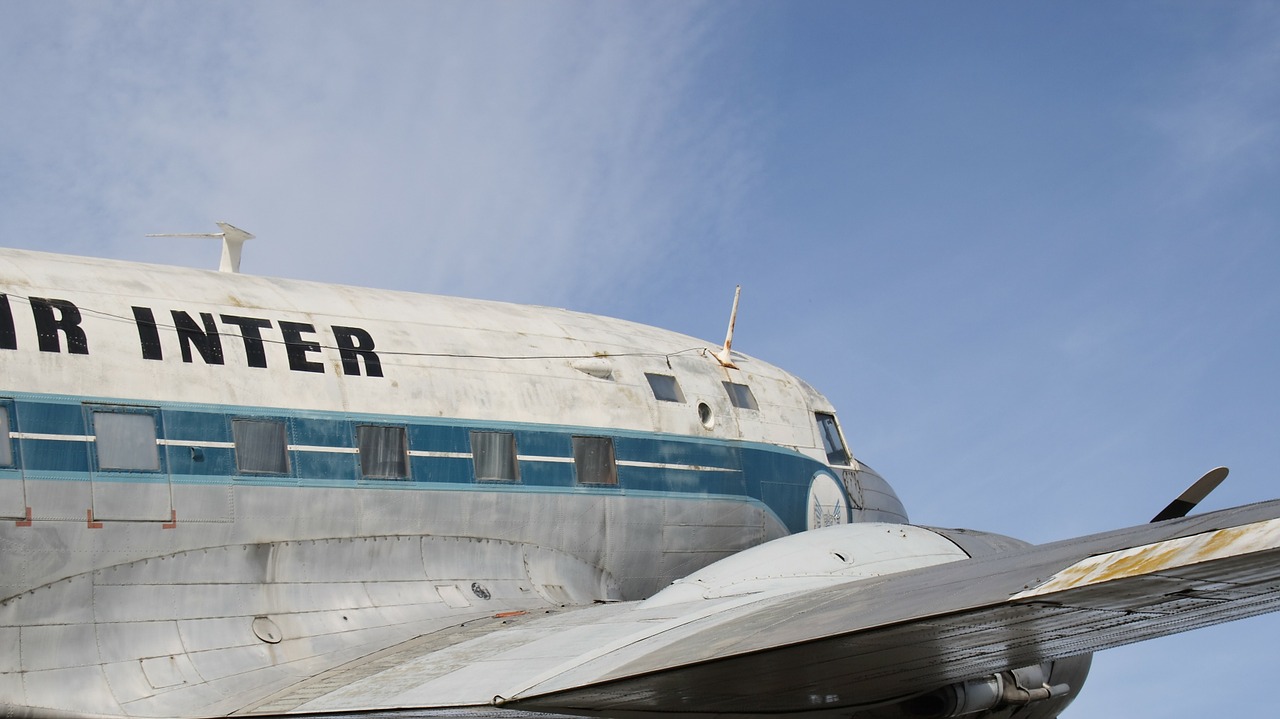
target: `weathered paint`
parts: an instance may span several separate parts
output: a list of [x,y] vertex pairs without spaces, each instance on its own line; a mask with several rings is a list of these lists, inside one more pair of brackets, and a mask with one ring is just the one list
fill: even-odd
[[[866,487],[846,519],[905,521],[901,505],[884,480],[855,462],[829,468],[813,414],[834,412],[826,399],[789,373],[736,352],[731,370],[700,340],[635,323],[559,310],[0,249],[0,397],[12,459],[0,470],[0,705],[38,713],[186,717],[281,703],[267,700],[299,679],[475,616],[648,596],[671,581],[740,550],[805,528],[809,484],[816,471],[849,471]],[[156,462],[147,471],[103,468],[95,411],[141,414],[154,418]],[[287,439],[287,471],[267,474],[239,470],[232,425],[241,419],[283,421]],[[357,438],[361,424],[404,428],[406,478],[363,477]],[[471,431],[506,431],[516,439],[519,481],[478,481],[470,445]],[[573,437],[608,437],[616,457],[616,485],[577,482]],[[685,395],[682,402],[657,400],[644,374],[672,375]],[[724,383],[749,385],[759,408],[735,407]],[[277,626],[270,643],[252,629]]]
[[1152,574],[1171,569],[1273,549],[1280,548],[1280,520],[1272,519],[1139,546],[1085,558],[1058,572],[1041,585],[1013,595],[1010,600],[1019,600],[1120,579]]

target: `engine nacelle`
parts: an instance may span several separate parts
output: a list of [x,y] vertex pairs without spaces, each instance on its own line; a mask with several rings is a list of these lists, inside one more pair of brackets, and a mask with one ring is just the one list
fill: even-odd
[[[1069,705],[1082,688],[1091,666],[1092,655],[1086,654],[1008,671],[947,686],[914,698],[897,706],[902,716],[923,719],[951,717],[1000,717],[1010,719],[1054,719]],[[1030,546],[1027,542],[1002,535],[974,530],[930,528],[956,544],[970,557],[981,557]]]
[[914,719],[943,719],[953,717],[1007,717],[1011,719],[1052,719],[1060,714],[1078,693],[1086,678],[1091,664],[1091,655],[1082,655],[1017,669],[950,685],[899,704],[902,716]]
[[666,605],[689,601],[780,591],[791,592],[966,559],[972,555],[940,532],[915,525],[867,522],[832,526],[782,537],[734,554],[674,582],[645,601],[649,605]]
[[[787,536],[735,554],[673,583],[647,600],[645,604],[662,605],[751,594],[798,591],[1005,552],[1031,546],[1027,542],[996,534],[971,530],[930,528],[912,525],[867,522],[828,527]],[[948,717],[1019,719],[1054,719],[1080,691],[1091,665],[1091,654],[1026,667],[1020,667],[930,690],[901,702],[856,711],[849,716],[859,719],[942,719]]]

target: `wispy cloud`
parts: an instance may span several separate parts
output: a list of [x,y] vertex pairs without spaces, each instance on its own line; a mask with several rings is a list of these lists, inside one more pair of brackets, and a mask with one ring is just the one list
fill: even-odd
[[[203,262],[217,249],[142,243],[142,232],[206,230],[214,219],[228,219],[263,238],[246,249],[246,271],[553,303],[627,284],[638,267],[652,267],[680,249],[681,228],[714,225],[739,199],[752,167],[743,111],[720,102],[703,77],[715,65],[727,19],[702,4],[383,4],[367,9],[343,4],[187,5],[147,3],[132,6],[132,14],[87,5],[68,15],[31,10],[3,31],[17,92],[18,112],[8,117],[2,151],[17,169],[1,229],[12,238],[100,225],[97,253]],[[53,186],[66,176],[79,178],[74,186]]]
[[1280,120],[1275,111],[1280,98],[1280,13],[1274,5],[1259,3],[1242,9],[1230,18],[1239,23],[1231,32],[1234,41],[1230,46],[1203,53],[1198,64],[1171,90],[1171,94],[1152,118],[1153,123],[1176,149],[1183,177],[1200,177],[1193,185],[1196,191],[1258,169],[1275,169],[1280,161]]

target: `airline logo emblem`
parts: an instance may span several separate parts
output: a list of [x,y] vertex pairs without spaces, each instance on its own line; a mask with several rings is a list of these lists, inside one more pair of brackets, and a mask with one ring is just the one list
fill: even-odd
[[819,471],[811,481],[808,494],[807,530],[848,523],[849,517],[846,495],[836,478],[828,473]]

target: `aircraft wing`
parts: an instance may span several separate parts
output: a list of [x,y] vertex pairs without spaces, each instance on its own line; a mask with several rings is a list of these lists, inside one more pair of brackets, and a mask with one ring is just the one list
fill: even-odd
[[488,618],[486,623],[421,637],[302,683],[246,711],[304,712],[493,706],[540,711],[626,716],[634,712],[750,714],[850,709],[903,698],[956,682],[1280,609],[1280,500],[870,578],[792,590],[785,583],[749,594],[671,603],[637,602]]

